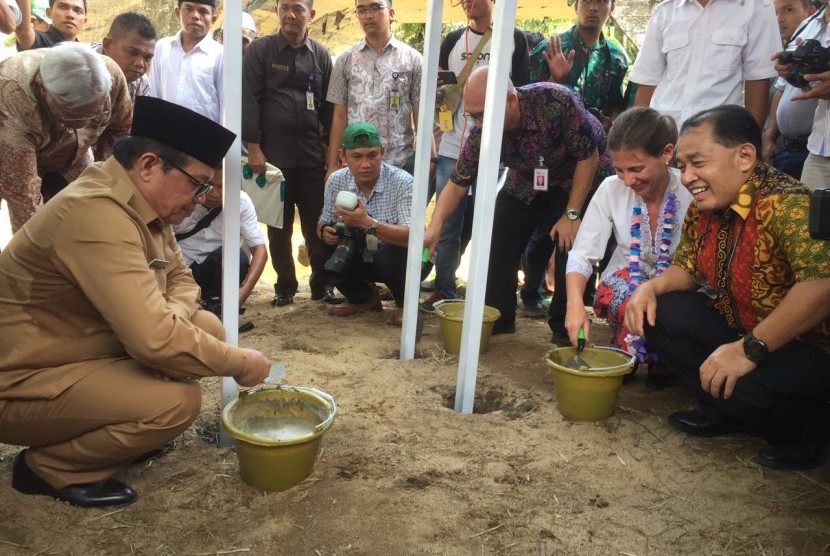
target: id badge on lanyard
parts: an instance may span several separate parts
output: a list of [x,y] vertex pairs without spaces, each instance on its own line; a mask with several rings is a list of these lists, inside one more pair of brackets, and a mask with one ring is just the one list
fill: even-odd
[[440,131],[445,132],[449,132],[453,131],[454,127],[453,118],[453,114],[445,104],[441,104],[439,108],[438,121]]
[[308,87],[306,93],[306,106],[307,110],[311,111],[315,110],[315,105],[314,94],[312,89],[312,85],[314,74],[312,73],[308,73]]
[[544,192],[548,192],[548,169],[544,164],[544,158],[539,156],[538,162],[538,166],[534,168],[533,187],[534,191]]
[[393,84],[392,88],[389,95],[389,109],[395,111],[399,110],[401,97],[398,87],[398,79],[399,75],[398,72],[392,72]]

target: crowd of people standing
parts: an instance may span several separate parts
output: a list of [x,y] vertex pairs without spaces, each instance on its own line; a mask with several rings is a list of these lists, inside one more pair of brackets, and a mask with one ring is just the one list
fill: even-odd
[[[576,22],[569,30],[531,44],[519,29],[514,34],[501,149],[506,181],[496,200],[485,302],[501,311],[492,333],[517,334],[517,272],[525,270],[520,315],[539,319],[545,271],[553,260],[553,298],[546,312],[554,343],[565,346],[591,334],[587,305],[613,326],[612,345],[636,355],[640,363],[668,365],[698,395],[699,407],[673,413],[668,422],[685,433],[704,437],[744,431],[767,441],[755,461],[771,468],[804,469],[821,465],[830,437],[830,256],[826,240],[808,234],[809,190],[830,185],[830,70],[793,76],[794,65],[780,56],[811,38],[827,52],[830,36],[826,6],[803,4],[801,22],[790,15],[794,1],[665,0],[655,7],[632,69],[626,53],[603,32],[616,0],[570,0]],[[222,126],[224,46],[210,33],[218,18],[215,0],[178,0],[174,12],[181,30],[160,39],[148,18],[132,12],[118,15],[100,44],[79,44],[88,8],[85,0],[50,0],[48,8],[28,0],[0,0],[0,30],[15,32],[15,53],[0,63],[0,195],[9,205],[14,236],[0,258],[0,441],[25,446],[14,462],[12,485],[21,492],[51,496],[82,507],[133,503],[137,492],[112,477],[119,468],[173,449],[173,439],[196,418],[200,402],[198,378],[222,375],[248,387],[264,381],[271,363],[265,354],[227,344],[215,310],[221,257],[221,162],[236,137]],[[277,276],[272,303],[277,308],[293,304],[299,288],[291,239],[296,213],[311,264],[310,295],[337,318],[384,309],[378,283],[387,285],[393,324],[401,323],[407,243],[412,222],[411,207],[416,134],[430,133],[430,172],[438,199],[423,241],[435,258],[435,292],[420,303],[430,313],[440,300],[456,298],[455,275],[474,198],[481,141],[490,123],[484,115],[494,0],[462,0],[464,26],[443,38],[440,57],[441,77],[424,75],[422,54],[393,36],[393,0],[356,0],[354,14],[365,36],[336,58],[307,31],[316,14],[314,0],[276,0],[277,33],[258,38],[253,17],[243,17],[242,128],[246,178],[265,188],[268,174],[278,168],[281,225],[267,225],[268,251]],[[239,303],[246,301],[267,262],[265,239],[256,226],[257,201],[242,192]],[[441,87],[433,130],[417,129],[422,79],[436,79]]]

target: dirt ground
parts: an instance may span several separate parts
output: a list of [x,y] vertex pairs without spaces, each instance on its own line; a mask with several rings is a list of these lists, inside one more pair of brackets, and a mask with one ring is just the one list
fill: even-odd
[[372,314],[343,319],[327,316],[325,306],[301,294],[286,308],[272,308],[268,286],[260,285],[243,318],[253,320],[256,329],[241,335],[240,344],[257,348],[286,364],[286,384],[317,386],[336,397],[339,413],[324,442],[312,476],[297,486],[282,493],[263,494],[240,480],[235,452],[213,444],[218,424],[219,380],[203,380],[205,403],[199,420],[180,439],[176,451],[148,465],[129,467],[121,476],[141,494],[136,504],[120,509],[77,509],[50,499],[19,494],[10,487],[12,461],[19,448],[0,444],[0,554],[149,555],[378,555],[725,554],[805,555],[830,553],[830,466],[811,472],[775,472],[758,467],[752,461],[761,441],[739,435],[706,440],[688,437],[668,427],[666,417],[672,410],[690,405],[691,397],[678,387],[658,392],[647,391],[641,375],[623,388],[615,415],[600,423],[568,422],[557,411],[550,372],[541,360],[550,346],[546,323],[519,318],[517,334],[496,336],[480,361],[475,414],[463,416],[452,409],[458,358],[444,354],[436,317],[428,317],[415,361],[398,361],[400,329],[385,323],[386,314]]

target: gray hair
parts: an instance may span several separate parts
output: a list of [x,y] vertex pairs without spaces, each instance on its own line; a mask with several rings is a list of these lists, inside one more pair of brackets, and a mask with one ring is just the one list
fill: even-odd
[[48,49],[41,62],[40,73],[44,88],[54,99],[67,106],[73,107],[85,104],[95,98],[99,98],[109,94],[112,86],[112,78],[103,57],[87,46],[79,43],[66,42]]

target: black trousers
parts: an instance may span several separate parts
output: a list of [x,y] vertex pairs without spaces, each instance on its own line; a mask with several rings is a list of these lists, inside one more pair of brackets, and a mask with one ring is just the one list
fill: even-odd
[[334,285],[351,303],[360,304],[368,302],[376,290],[375,283],[383,283],[391,290],[397,307],[403,307],[406,274],[407,248],[381,244],[373,256],[373,262],[363,262],[362,247],[354,254],[344,273],[332,273],[325,270],[324,266],[337,247],[320,241],[318,246],[311,254],[311,265],[317,264],[325,278],[324,282]]
[[[285,192],[283,222],[283,228],[268,227],[269,251],[273,267],[277,275],[275,292],[294,296],[298,288],[292,243],[293,226],[296,204],[301,223],[301,228],[308,253],[312,253],[321,242],[317,235],[317,223],[322,211],[324,184],[324,172],[322,168],[291,168],[282,170],[285,180]],[[312,260],[311,267],[312,272],[309,282],[312,295],[323,295],[325,282],[321,267],[316,267]]]
[[673,292],[659,297],[657,304],[657,319],[654,327],[646,326],[645,332],[649,347],[657,351],[680,375],[696,394],[704,410],[717,412],[743,423],[750,432],[764,437],[770,443],[828,439],[830,432],[830,357],[818,349],[795,339],[772,353],[751,372],[738,380],[730,399],[714,398],[701,388],[698,370],[708,356],[719,346],[739,339],[739,334],[727,326],[725,318],[716,310],[708,305],[706,295],[694,292]]
[[564,212],[568,194],[560,188],[553,188],[544,194],[538,194],[529,206],[502,190],[497,197],[495,208],[485,303],[499,310],[501,314],[496,326],[505,326],[515,323],[517,276],[522,255],[533,232],[542,220],[553,214],[558,219]]
[[[200,263],[194,263],[190,267],[194,280],[200,287],[202,291],[202,300],[209,300],[214,297],[221,297],[222,279],[222,255],[223,249],[220,247],[212,252]],[[239,251],[239,274],[240,286],[248,271],[249,265],[249,261],[246,253],[241,248]]]

